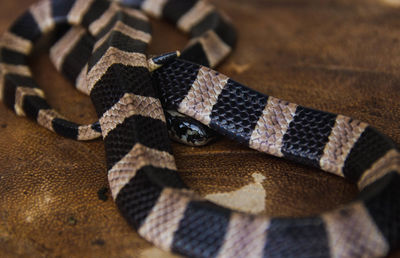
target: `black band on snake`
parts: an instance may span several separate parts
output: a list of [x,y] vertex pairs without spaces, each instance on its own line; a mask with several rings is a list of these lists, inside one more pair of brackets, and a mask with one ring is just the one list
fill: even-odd
[[[190,32],[192,39],[180,58],[171,60],[172,54],[160,59],[146,59],[145,50],[151,38],[147,17],[142,12],[103,0],[44,0],[31,7],[2,37],[0,57],[0,84],[2,101],[19,115],[27,115],[45,127],[70,138],[91,139],[101,134],[105,142],[109,183],[114,198],[122,214],[140,235],[160,248],[192,257],[381,257],[400,247],[400,155],[394,142],[367,124],[347,117],[311,109],[258,93],[207,67],[214,66],[229,54],[235,42],[235,32],[228,20],[207,3],[199,0],[137,0],[120,2],[141,9],[153,16],[166,18],[185,32]],[[172,109],[195,119],[220,133],[259,151],[300,162],[346,178],[358,185],[360,193],[357,199],[336,209],[316,216],[297,218],[282,218],[245,214],[219,206],[203,199],[187,188],[178,176],[168,137],[162,104],[164,108]],[[45,102],[43,93],[33,79],[26,61],[35,43],[41,36],[63,22],[73,26],[53,47],[50,54],[57,68],[75,82],[78,89],[90,95],[99,117],[99,124],[79,126],[62,118]]]

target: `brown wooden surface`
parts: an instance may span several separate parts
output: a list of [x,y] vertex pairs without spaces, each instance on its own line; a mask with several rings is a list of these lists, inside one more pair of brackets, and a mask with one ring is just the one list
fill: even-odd
[[[400,143],[400,9],[390,4],[397,1],[371,0],[334,0],[330,1],[308,0],[213,0],[215,4],[231,17],[239,32],[239,42],[233,55],[218,70],[264,93],[306,106],[346,115],[368,122]],[[166,255],[139,237],[127,224],[118,212],[108,192],[101,194],[107,184],[104,150],[102,141],[78,142],[62,138],[15,114],[0,104],[0,257],[34,256],[39,257],[72,257],[76,256],[95,257],[149,257]],[[263,213],[270,215],[291,216],[310,215],[331,209],[354,198],[357,193],[355,186],[335,176],[326,174],[321,171],[255,152],[223,138],[209,147],[195,149],[173,144],[178,167],[185,182],[203,195],[221,196],[227,199],[241,189],[255,189],[258,197],[265,198],[265,203],[258,203],[256,207],[265,207]],[[94,121],[95,114],[89,99],[75,91],[53,68],[46,55],[42,53],[33,63],[36,78],[44,88],[50,103],[71,119],[80,122]],[[159,53],[183,47],[187,39],[171,26],[159,21],[154,21],[154,38],[149,53]],[[0,33],[35,0],[4,1],[0,1]],[[254,181],[253,175],[265,178],[258,183]],[[390,257],[400,257],[398,252]]]

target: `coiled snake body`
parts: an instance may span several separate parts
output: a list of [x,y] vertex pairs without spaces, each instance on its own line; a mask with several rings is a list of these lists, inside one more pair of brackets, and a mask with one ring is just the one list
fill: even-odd
[[[365,123],[340,115],[314,110],[258,93],[209,68],[199,65],[214,66],[228,55],[235,42],[235,32],[227,19],[206,2],[191,0],[153,0],[119,1],[123,4],[137,7],[154,16],[162,16],[178,25],[182,30],[191,33],[192,39],[180,58],[174,59],[174,53],[147,61],[145,50],[151,36],[147,18],[140,11],[103,0],[43,0],[33,6],[2,36],[0,54],[0,95],[4,103],[18,114],[29,116],[47,128],[65,136],[82,140],[95,138],[101,134],[105,143],[109,181],[112,194],[121,212],[127,220],[145,239],[166,250],[193,257],[381,257],[400,246],[400,156],[395,143]],[[325,171],[344,177],[357,184],[361,192],[356,200],[337,209],[315,216],[299,218],[277,218],[246,214],[221,207],[203,199],[188,189],[178,176],[166,129],[165,119],[161,105],[165,108],[174,109],[201,122],[220,133],[260,151],[318,167]],[[32,78],[26,61],[36,41],[44,34],[63,22],[73,25],[51,50],[51,56],[57,68],[77,83],[77,88],[91,96],[99,118],[99,124],[79,126],[63,118],[46,103],[43,93]]]

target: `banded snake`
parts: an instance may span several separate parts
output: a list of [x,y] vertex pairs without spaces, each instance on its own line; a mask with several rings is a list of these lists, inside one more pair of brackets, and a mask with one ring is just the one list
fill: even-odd
[[[31,7],[2,37],[0,57],[1,69],[0,83],[2,101],[17,113],[37,120],[40,124],[65,136],[94,134],[100,131],[96,126],[78,127],[55,113],[43,99],[44,95],[32,78],[26,60],[38,38],[63,22],[85,27],[96,40],[88,68],[87,78],[83,80],[85,63],[72,54],[74,50],[83,53],[79,47],[88,47],[87,42],[67,48],[60,47],[62,54],[53,49],[53,59],[63,73],[70,73],[62,68],[71,57],[81,65],[72,72],[79,88],[90,95],[98,113],[102,135],[106,145],[108,173],[112,193],[121,212],[143,237],[161,248],[185,255],[199,257],[263,256],[330,257],[379,257],[398,247],[400,227],[399,156],[395,143],[365,123],[346,117],[307,108],[255,92],[219,73],[196,63],[213,67],[229,53],[235,42],[235,33],[228,21],[209,5],[201,1],[170,0],[166,1],[127,1],[123,3],[139,6],[151,15],[165,17],[193,36],[189,45],[182,53],[182,57],[165,64],[150,75],[145,49],[150,37],[147,19],[141,12],[101,0],[86,1],[82,0],[45,0]],[[358,198],[353,202],[318,216],[302,218],[271,218],[232,211],[204,200],[188,189],[177,175],[165,128],[165,121],[158,97],[165,108],[175,109],[202,122],[220,133],[260,151],[301,162],[344,177],[357,184],[361,192]],[[83,33],[81,27],[74,27],[65,34],[66,41],[90,41],[90,37]],[[152,83],[158,86],[155,90],[151,87]],[[81,84],[87,79],[88,84]]]

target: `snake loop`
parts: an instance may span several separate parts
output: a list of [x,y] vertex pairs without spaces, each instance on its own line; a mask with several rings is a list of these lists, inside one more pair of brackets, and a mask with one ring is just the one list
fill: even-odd
[[[400,246],[400,155],[395,143],[367,124],[344,116],[311,109],[256,92],[203,65],[215,65],[229,53],[235,41],[235,33],[228,21],[206,2],[193,0],[128,0],[120,2],[137,6],[155,17],[162,16],[176,24],[184,31],[190,32],[193,38],[182,54],[182,58],[173,60],[151,73],[145,50],[151,36],[146,16],[134,9],[128,9],[104,0],[43,0],[30,8],[2,37],[0,57],[1,72],[0,76],[1,96],[4,103],[21,115],[25,114],[46,127],[69,137],[84,138],[80,133],[87,134],[101,133],[104,140],[107,159],[108,178],[113,197],[122,214],[141,236],[161,248],[192,257],[382,257]],[[246,214],[225,208],[203,199],[187,188],[178,175],[166,128],[163,107],[174,109],[197,120],[219,132],[256,150],[320,168],[325,171],[344,177],[357,184],[361,192],[357,199],[334,210],[310,217],[286,218]],[[56,64],[63,73],[72,75],[82,91],[89,93],[98,115],[100,129],[94,125],[82,129],[62,118],[44,101],[44,95],[32,78],[26,60],[38,38],[64,21],[74,26],[56,45],[52,52]],[[79,55],[84,47],[93,46],[91,54],[84,58]],[[64,69],[64,63],[77,62],[71,71]],[[84,42],[68,47],[61,42]],[[92,37],[87,37],[83,30],[88,30]]]

